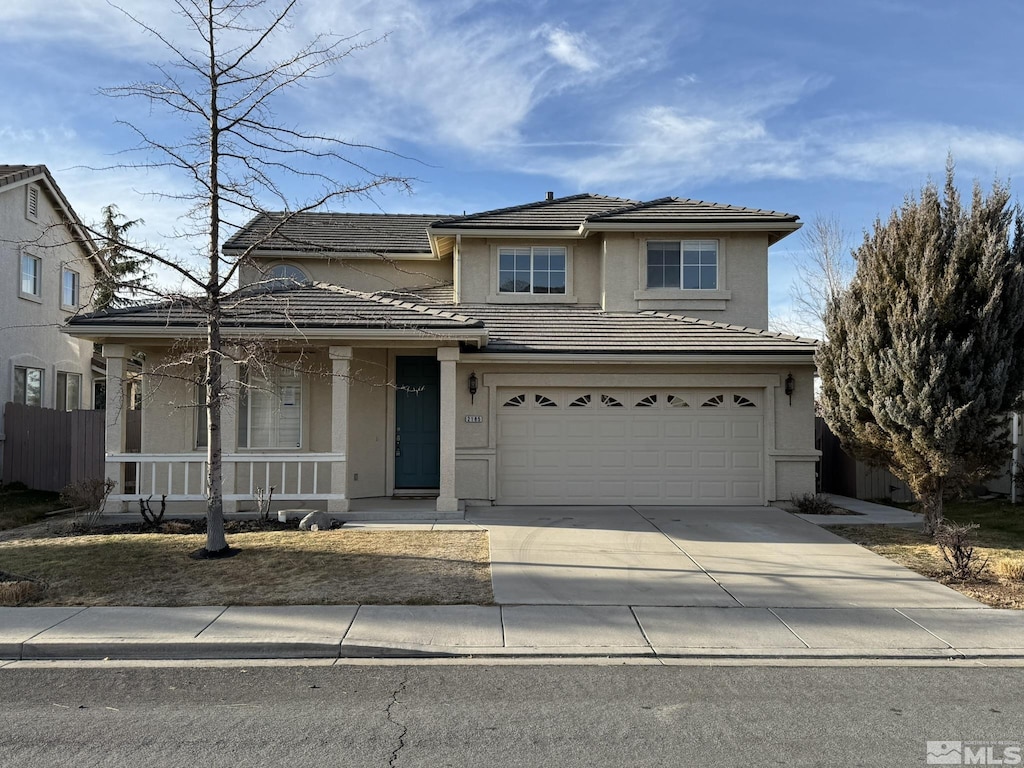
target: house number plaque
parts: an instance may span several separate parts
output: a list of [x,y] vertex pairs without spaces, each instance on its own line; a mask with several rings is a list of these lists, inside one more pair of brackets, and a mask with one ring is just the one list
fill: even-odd
[[482,423],[483,419],[482,415],[465,415],[465,423]]

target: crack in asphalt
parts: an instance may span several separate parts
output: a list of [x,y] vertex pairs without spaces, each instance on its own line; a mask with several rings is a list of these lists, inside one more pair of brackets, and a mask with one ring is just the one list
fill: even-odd
[[405,746],[405,738],[408,732],[408,727],[403,723],[397,720],[393,716],[392,709],[399,703],[398,698],[399,694],[403,693],[408,683],[408,674],[406,673],[399,685],[393,692],[391,700],[385,710],[386,721],[400,729],[398,736],[398,743],[395,749],[392,751],[388,762],[389,768],[396,766],[399,753]]

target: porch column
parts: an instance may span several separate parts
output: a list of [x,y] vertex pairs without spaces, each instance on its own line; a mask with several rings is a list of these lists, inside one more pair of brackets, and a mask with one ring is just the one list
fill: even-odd
[[[223,389],[221,416],[221,446],[223,459],[237,454],[238,435],[237,418],[239,383],[239,365],[233,360],[236,350],[225,348],[221,363],[221,370]],[[222,460],[222,492],[226,496],[243,492],[237,486],[237,465],[234,461]],[[232,514],[238,512],[239,500],[224,498],[223,503],[224,514]]]
[[440,363],[440,471],[439,494],[436,510],[440,512],[458,512],[459,502],[455,492],[456,410],[456,400],[457,390],[456,371],[460,350],[456,347],[443,347],[437,349],[437,358]]
[[342,456],[342,460],[335,460],[332,465],[330,493],[344,498],[328,499],[327,512],[349,512],[350,501],[347,497],[348,475],[348,459],[350,448],[349,411],[350,397],[352,348],[345,346],[330,346],[329,355],[332,362],[332,379],[331,383],[332,401],[331,423],[332,443],[332,453]]
[[[130,405],[126,398],[125,385],[127,369],[127,361],[132,351],[125,345],[117,344],[103,344],[102,353],[106,363],[105,445],[105,452],[108,456],[112,454],[124,454],[126,450],[126,429],[127,415]],[[117,483],[111,492],[113,495],[126,494],[123,463],[107,461],[105,465],[105,477]],[[106,510],[110,512],[125,512],[127,507],[125,502],[109,502]]]

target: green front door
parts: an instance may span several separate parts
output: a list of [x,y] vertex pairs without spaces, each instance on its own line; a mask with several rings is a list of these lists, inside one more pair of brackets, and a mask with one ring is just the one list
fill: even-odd
[[395,489],[439,488],[440,432],[440,365],[435,357],[397,357],[396,362],[396,385]]

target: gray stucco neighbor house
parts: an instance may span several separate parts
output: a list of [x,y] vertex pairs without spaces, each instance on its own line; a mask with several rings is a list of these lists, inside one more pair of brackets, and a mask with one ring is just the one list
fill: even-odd
[[[438,513],[457,513],[464,502],[518,505],[761,505],[814,489],[813,341],[768,331],[768,247],[800,227],[796,215],[674,198],[644,202],[582,193],[464,216],[316,213],[259,215],[223,245],[227,255],[246,258],[228,315],[229,336],[262,339],[275,350],[276,365],[258,372],[226,362],[227,374],[251,384],[229,411],[225,432],[226,498],[231,506],[250,500],[254,488],[273,483],[282,502],[345,512],[356,499],[435,494]],[[124,454],[123,431],[114,420],[108,432],[108,474],[123,484],[125,465],[133,465],[139,493],[169,493],[171,501],[198,502],[202,499],[203,428],[192,385],[156,375],[174,342],[204,336],[203,320],[184,304],[163,304],[73,318],[67,332],[103,343],[110,379],[134,350],[145,350],[142,454]]]

